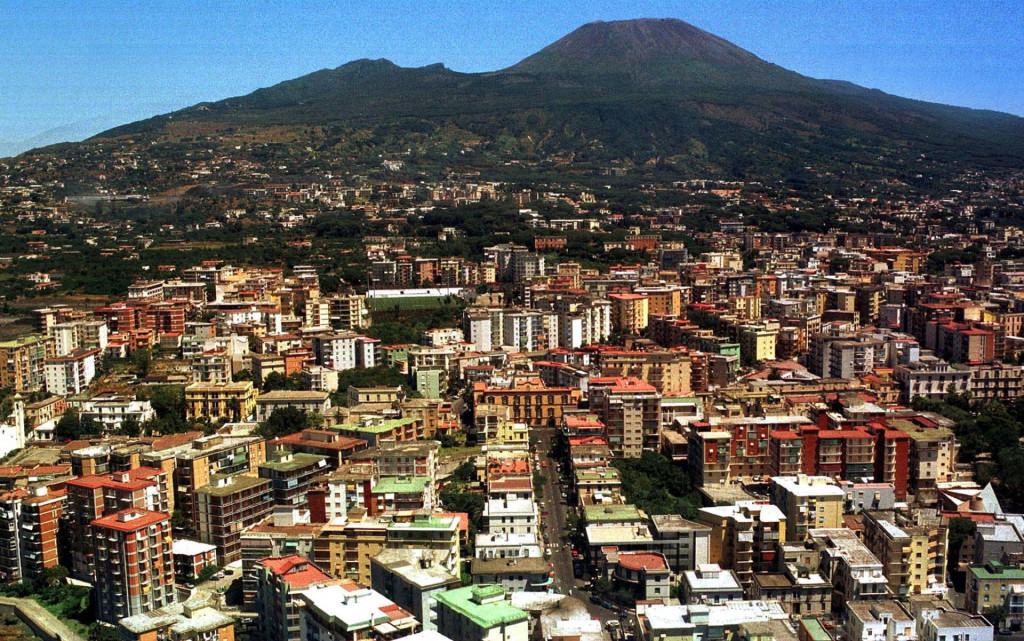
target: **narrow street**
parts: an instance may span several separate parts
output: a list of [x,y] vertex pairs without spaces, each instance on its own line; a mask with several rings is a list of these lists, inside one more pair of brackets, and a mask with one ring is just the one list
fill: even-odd
[[566,528],[566,514],[570,508],[561,498],[562,489],[570,490],[558,473],[559,461],[550,457],[551,445],[556,433],[554,428],[535,428],[530,431],[540,461],[545,462],[547,466],[535,467],[544,477],[543,498],[538,500],[541,517],[541,529],[547,540],[545,547],[551,551],[550,563],[554,572],[554,578],[552,587],[555,592],[572,596],[584,602],[590,614],[604,622],[620,619],[619,614],[590,601],[590,594],[582,589],[587,583],[574,577],[571,543]]

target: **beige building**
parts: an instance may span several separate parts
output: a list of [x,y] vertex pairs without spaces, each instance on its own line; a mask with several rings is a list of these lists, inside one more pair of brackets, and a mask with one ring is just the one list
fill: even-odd
[[615,330],[629,334],[641,334],[648,324],[649,312],[649,300],[647,296],[630,293],[614,294],[607,296],[612,304],[612,325]]
[[786,540],[786,517],[778,507],[751,501],[740,501],[733,505],[704,508],[698,511],[698,522],[710,526],[712,530],[709,541],[709,562],[734,571],[745,589],[751,588],[754,574],[772,571],[776,566],[776,557],[779,542]]
[[938,516],[919,512],[911,515],[889,510],[864,512],[864,543],[883,565],[883,572],[894,592],[899,596],[924,593],[942,589],[946,580],[947,529]]
[[786,515],[786,541],[803,541],[810,528],[837,528],[843,525],[844,503],[845,493],[831,478],[823,476],[811,476],[801,474],[794,476],[773,476],[770,491],[770,501]]
[[220,420],[239,421],[253,415],[256,405],[257,393],[251,381],[236,382],[219,384],[207,383],[193,383],[185,388],[186,415],[190,419],[207,418],[212,421]]

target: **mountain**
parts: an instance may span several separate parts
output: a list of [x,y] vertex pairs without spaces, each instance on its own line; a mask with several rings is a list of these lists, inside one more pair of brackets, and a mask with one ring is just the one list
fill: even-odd
[[666,163],[684,172],[714,172],[734,176],[777,176],[799,166],[883,176],[923,157],[958,168],[1017,167],[1024,165],[1024,119],[1001,113],[946,106],[901,98],[843,82],[812,79],[774,65],[718,37],[677,19],[647,19],[587,24],[513,66],[492,73],[457,73],[440,64],[406,69],[385,60],[358,60],[333,69],[323,70],[238,97],[206,103],[106,131],[97,140],[132,136],[167,141],[197,125],[255,131],[288,128],[320,137],[313,147],[345,153],[393,151],[449,145],[454,149],[471,141],[479,152],[492,159],[567,157],[578,163],[604,163],[613,160]]

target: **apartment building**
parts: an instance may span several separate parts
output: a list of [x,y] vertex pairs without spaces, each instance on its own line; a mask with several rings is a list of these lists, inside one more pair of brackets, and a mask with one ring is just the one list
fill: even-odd
[[207,419],[211,421],[242,421],[253,415],[258,394],[251,380],[227,383],[193,383],[185,387],[186,418],[191,419]]
[[0,342],[0,361],[3,365],[0,369],[0,388],[8,388],[17,393],[31,392],[43,389],[46,383],[45,360],[55,357],[55,343],[53,337],[36,335],[27,335],[12,340]]
[[256,401],[256,422],[266,421],[275,410],[289,408],[308,413],[316,413],[322,415],[331,407],[330,394],[325,391],[309,391],[275,390],[259,395]]
[[464,641],[528,641],[528,614],[512,605],[506,600],[504,587],[498,585],[467,586],[436,595],[436,630],[450,639],[458,639]]
[[44,361],[46,388],[49,393],[64,396],[81,394],[88,386],[95,377],[99,369],[100,349],[79,348],[64,356],[49,358]]
[[314,585],[327,585],[332,578],[299,554],[263,558],[254,564],[255,583],[252,597],[247,603],[255,610],[262,637],[268,641],[293,641],[301,638],[301,602],[299,595]]
[[270,482],[271,500],[275,506],[297,507],[307,505],[307,491],[316,480],[326,475],[329,467],[325,457],[315,454],[283,452],[270,457],[258,465],[258,474],[260,478],[266,479]]
[[376,639],[388,641],[410,635],[421,626],[412,614],[400,608],[390,600],[374,590],[351,585],[326,583],[314,585],[302,591],[299,597],[302,601],[300,627],[302,639],[315,639],[319,641],[358,641],[362,639]]
[[649,298],[645,295],[630,293],[612,294],[607,297],[611,302],[611,314],[612,326],[614,330],[627,334],[639,335],[647,328],[649,316]]
[[812,529],[807,534],[819,556],[821,573],[833,585],[833,611],[841,608],[844,603],[856,601],[875,601],[888,598],[891,594],[888,580],[885,575],[882,563],[875,557],[854,532],[846,528]]
[[341,332],[320,336],[313,336],[312,341],[313,354],[317,364],[338,371],[360,368],[367,368],[376,366],[378,362],[380,341],[369,337],[351,332]]
[[659,451],[661,441],[661,395],[653,386],[635,378],[591,378],[589,388],[590,408],[605,425],[609,448],[614,457],[637,458],[645,451]]
[[102,517],[131,508],[163,513],[169,513],[169,483],[166,472],[161,469],[140,467],[129,471],[79,477],[68,481],[65,486],[67,497],[67,512],[69,521],[71,570],[72,576],[89,582],[95,573],[96,561],[94,555],[92,522]]
[[998,561],[991,561],[980,565],[973,565],[968,568],[966,579],[966,610],[972,613],[985,614],[989,609],[1005,606],[1008,614],[1007,623],[1011,624],[1024,622],[1024,568],[1008,566]]
[[510,421],[517,423],[524,423],[531,427],[557,426],[561,423],[563,410],[576,408],[581,397],[581,392],[578,388],[556,387],[546,387],[540,379],[532,379],[514,384],[508,387],[492,387],[485,383],[474,383],[473,393],[474,407],[482,405],[500,405],[509,407],[511,412]]
[[235,436],[214,434],[200,437],[182,445],[157,452],[146,453],[141,456],[142,464],[173,469],[174,508],[189,516],[194,524],[198,516],[196,510],[196,491],[210,484],[215,475],[228,476],[248,472],[256,472],[259,465],[266,460],[266,442],[259,436]]
[[786,532],[786,541],[802,541],[811,528],[837,528],[843,525],[845,493],[830,477],[800,475],[793,476],[772,476],[770,491],[770,501],[784,513],[787,521]]
[[735,505],[703,508],[698,511],[698,522],[711,527],[709,542],[709,562],[734,571],[745,590],[752,585],[754,574],[770,572],[775,567],[779,542],[786,540],[787,522],[786,516],[778,507],[750,501],[739,501]]
[[176,600],[174,565],[171,544],[170,516],[166,513],[136,508],[128,508],[91,521],[93,555],[96,560],[93,579],[95,587],[97,619],[114,625],[122,618],[147,613],[171,604]]
[[436,630],[435,623],[430,612],[435,609],[436,595],[461,586],[460,579],[435,558],[435,554],[428,550],[412,548],[408,549],[385,549],[371,559],[371,587],[404,610],[410,612],[422,625],[423,631]]
[[943,592],[946,581],[946,551],[947,529],[939,515],[920,511],[910,514],[887,510],[868,510],[864,514],[864,526],[863,539],[866,546],[882,563],[884,573],[895,595],[902,596],[917,594]]
[[223,566],[241,559],[241,535],[242,531],[263,521],[271,514],[272,506],[271,480],[239,474],[232,476],[213,475],[209,484],[195,491],[195,526],[202,541],[216,546],[219,564]]

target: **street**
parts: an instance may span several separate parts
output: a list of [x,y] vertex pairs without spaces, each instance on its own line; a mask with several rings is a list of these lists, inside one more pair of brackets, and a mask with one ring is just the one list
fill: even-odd
[[590,614],[604,622],[621,619],[618,613],[591,602],[589,593],[579,589],[587,583],[574,577],[571,544],[566,528],[566,515],[569,508],[561,498],[562,488],[570,489],[568,485],[564,485],[557,470],[560,462],[550,456],[552,442],[556,434],[556,430],[552,428],[532,428],[531,439],[539,456],[539,460],[547,463],[546,467],[537,467],[538,463],[534,462],[535,467],[544,477],[543,498],[538,500],[541,517],[540,528],[547,540],[545,547],[551,550],[550,562],[554,573],[552,588],[555,592],[572,596],[585,603]]

